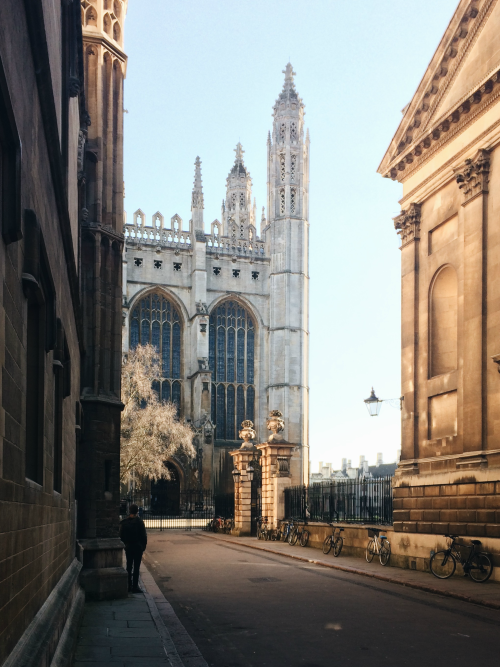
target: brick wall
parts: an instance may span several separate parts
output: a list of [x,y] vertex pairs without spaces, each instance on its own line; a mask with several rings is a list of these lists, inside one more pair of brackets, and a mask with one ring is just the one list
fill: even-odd
[[466,536],[489,537],[500,537],[500,482],[465,482],[459,483],[443,484],[394,488],[394,531],[399,532],[444,534],[448,533]]

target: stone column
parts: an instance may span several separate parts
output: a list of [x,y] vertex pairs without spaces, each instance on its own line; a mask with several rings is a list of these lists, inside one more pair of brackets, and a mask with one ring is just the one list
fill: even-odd
[[408,209],[402,211],[400,215],[394,218],[394,225],[401,237],[402,297],[402,332],[402,362],[401,391],[404,398],[402,411],[401,458],[396,474],[418,474],[418,465],[415,460],[419,457],[418,446],[418,381],[419,277],[420,215],[422,210],[418,203],[412,203]]
[[244,440],[241,448],[228,452],[233,457],[235,469],[239,471],[239,479],[235,484],[235,526],[233,534],[239,536],[251,536],[251,487],[252,483],[247,471],[250,463],[254,458],[256,454],[256,448],[253,442],[256,434],[253,428],[253,423],[249,420],[242,421],[242,429],[238,436]]
[[[463,300],[464,326],[463,339],[467,342],[463,351],[463,451],[476,452],[485,448],[487,423],[486,414],[486,319],[487,221],[487,207],[488,179],[490,163],[489,151],[480,149],[473,159],[467,159],[462,167],[456,170],[456,180],[463,194],[464,252],[464,295]],[[463,460],[462,464],[470,467],[471,461]],[[474,464],[481,465],[479,460]]]
[[291,485],[290,463],[295,445],[287,442],[280,433],[284,427],[284,422],[281,412],[276,410],[271,412],[267,422],[267,428],[273,432],[267,442],[256,446],[261,452],[262,482],[262,514],[268,518],[268,522],[271,527],[276,528],[278,521],[284,517],[284,489]]

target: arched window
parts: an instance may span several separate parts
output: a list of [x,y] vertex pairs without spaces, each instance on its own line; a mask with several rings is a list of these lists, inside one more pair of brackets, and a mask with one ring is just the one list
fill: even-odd
[[431,287],[430,306],[430,377],[432,377],[453,371],[457,368],[457,359],[458,325],[457,319],[458,311],[458,284],[456,271],[452,266],[448,265],[439,271]]
[[181,403],[181,333],[181,318],[178,310],[164,295],[153,293],[141,299],[135,306],[131,314],[130,329],[130,348],[134,349],[138,344],[144,345],[150,343],[155,347],[159,354],[161,359],[163,379],[160,386],[155,387],[162,400],[171,401],[177,405],[179,410]]
[[255,407],[254,367],[255,345],[255,331],[253,319],[245,308],[235,301],[228,300],[219,305],[210,315],[209,342],[209,366],[212,373],[212,420],[216,427],[216,440],[237,440],[241,422],[247,419],[254,420]]

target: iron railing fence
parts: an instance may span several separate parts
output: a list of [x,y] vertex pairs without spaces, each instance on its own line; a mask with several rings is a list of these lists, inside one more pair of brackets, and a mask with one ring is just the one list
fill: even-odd
[[312,521],[331,522],[366,523],[389,525],[393,523],[393,510],[392,477],[385,478],[354,480],[350,479],[316,483],[311,486],[296,486],[285,489],[285,518],[293,517]]
[[134,503],[138,505],[140,517],[144,520],[147,529],[183,529],[190,530],[195,529],[208,530],[209,522],[216,516],[221,516],[225,518],[234,518],[234,494],[215,494],[210,490],[186,490],[176,494],[165,493],[160,489],[153,492],[130,494],[120,502],[120,514],[123,519],[128,513],[130,504]]

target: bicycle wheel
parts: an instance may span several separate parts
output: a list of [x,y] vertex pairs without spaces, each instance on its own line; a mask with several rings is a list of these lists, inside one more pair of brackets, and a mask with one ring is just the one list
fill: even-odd
[[257,539],[262,539],[262,532],[260,526],[257,526]]
[[492,573],[492,564],[490,558],[484,553],[475,553],[471,560],[469,574],[472,580],[478,583],[486,582],[490,577]]
[[310,534],[308,530],[304,530],[301,535],[300,538],[300,544],[302,547],[306,547],[310,536]]
[[332,548],[332,536],[328,535],[324,540],[322,549],[324,554],[326,555],[329,553]]
[[340,554],[342,550],[343,544],[343,538],[339,536],[336,539],[333,546],[333,553],[334,557],[338,557]]
[[443,550],[435,553],[430,560],[430,570],[434,576],[440,579],[446,579],[452,576],[456,569],[456,561],[452,554],[447,550]]
[[265,530],[265,534],[264,538],[267,542],[268,541],[271,539],[271,535],[270,530],[266,528]]
[[289,536],[289,544],[293,546],[294,545],[296,544],[299,536],[298,533],[297,529],[292,529],[292,530]]
[[366,550],[366,561],[370,563],[373,559],[375,552],[375,546],[374,539],[370,539],[367,545]]
[[381,544],[379,556],[380,562],[383,566],[387,565],[389,561],[391,551],[390,547],[390,543],[386,540],[382,540],[382,544]]

